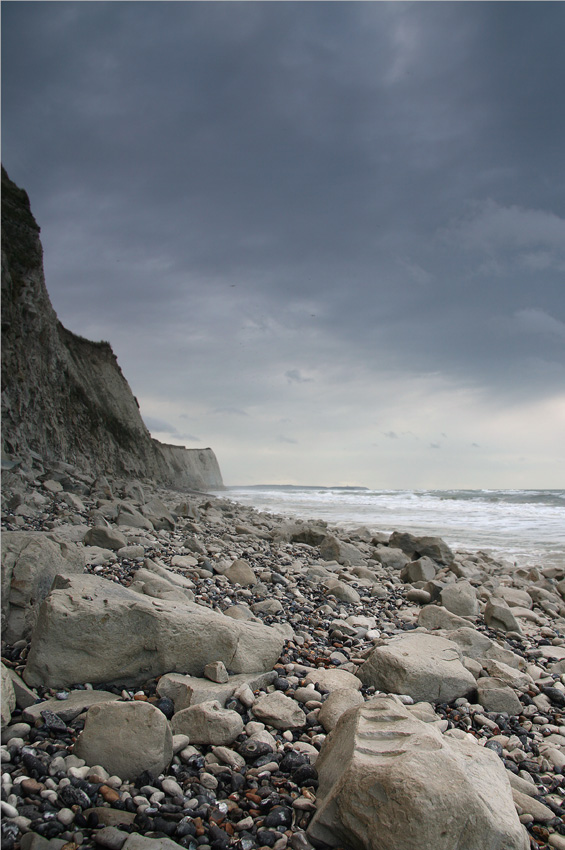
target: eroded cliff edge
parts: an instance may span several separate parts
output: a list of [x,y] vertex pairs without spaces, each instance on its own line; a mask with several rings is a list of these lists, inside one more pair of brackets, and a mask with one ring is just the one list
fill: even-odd
[[121,370],[109,343],[89,341],[64,328],[51,305],[45,282],[40,231],[31,211],[27,194],[13,183],[2,167],[2,449],[10,456],[24,457],[33,451],[49,460],[64,460],[93,475],[104,474],[152,478],[157,482],[179,488],[216,489],[224,485],[215,455],[211,449],[190,449],[162,444],[152,438],[141,417],[137,402]]

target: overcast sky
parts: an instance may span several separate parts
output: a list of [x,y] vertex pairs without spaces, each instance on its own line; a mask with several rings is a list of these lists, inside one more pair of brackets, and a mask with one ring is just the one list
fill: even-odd
[[3,2],[2,6],[2,160],[11,178],[28,192],[41,231],[48,291],[61,321],[77,334],[110,341],[153,435],[166,442],[214,448],[227,484],[284,483],[406,488],[565,487],[565,72],[565,3],[527,2]]

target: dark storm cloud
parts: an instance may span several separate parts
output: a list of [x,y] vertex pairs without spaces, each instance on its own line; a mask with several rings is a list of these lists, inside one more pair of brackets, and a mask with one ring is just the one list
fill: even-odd
[[400,374],[434,374],[502,396],[553,393],[563,386],[565,231],[562,146],[565,130],[562,38],[565,8],[561,3],[389,3],[3,2],[3,157],[10,176],[27,189],[42,229],[49,288],[57,310],[75,330],[107,337],[128,356],[151,358],[136,380],[174,394],[180,374],[198,365],[209,387],[218,381],[218,357],[236,394],[221,386],[205,402],[215,414],[240,415],[284,382],[297,392],[318,387],[321,376],[342,386],[381,369]]

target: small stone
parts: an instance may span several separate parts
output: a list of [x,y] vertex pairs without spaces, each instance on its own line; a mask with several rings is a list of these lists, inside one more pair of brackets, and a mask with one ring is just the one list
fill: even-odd
[[222,684],[229,682],[229,676],[226,667],[222,661],[216,661],[205,665],[203,673],[205,678],[211,681]]
[[94,831],[93,838],[96,843],[110,850],[121,850],[128,837],[128,833],[121,830],[116,827],[108,826],[110,827],[103,827],[102,829]]

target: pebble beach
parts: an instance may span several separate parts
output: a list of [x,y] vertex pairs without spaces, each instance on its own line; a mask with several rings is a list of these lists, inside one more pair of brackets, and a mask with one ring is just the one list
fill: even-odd
[[[484,552],[452,551],[438,538],[416,538],[400,529],[389,536],[365,527],[344,530],[320,521],[291,520],[236,503],[220,495],[168,491],[144,481],[90,480],[66,464],[38,464],[8,471],[3,481],[3,614],[9,623],[2,646],[2,842],[6,850],[73,850],[100,847],[110,850],[230,850],[286,850],[429,847],[425,842],[410,845],[410,812],[387,839],[342,825],[330,844],[321,804],[334,793],[321,767],[328,738],[350,717],[393,705],[397,723],[419,724],[439,740],[483,751],[513,809],[494,795],[494,816],[512,817],[513,843],[493,846],[565,849],[565,568],[537,562],[517,568]],[[59,547],[60,557],[80,557],[80,568],[52,594],[93,587],[89,599],[118,587],[162,605],[199,606],[236,628],[267,628],[280,639],[280,653],[268,669],[235,671],[215,657],[196,676],[188,664],[143,677],[143,667],[133,676],[118,664],[106,680],[88,678],[92,656],[120,658],[119,646],[82,643],[84,678],[66,682],[50,669],[40,628],[50,612],[38,614],[39,600],[22,599],[15,576],[24,551],[23,534]],[[439,677],[438,683],[417,652],[432,656],[441,639],[455,647],[460,678]],[[421,667],[401,676],[385,654],[400,647]],[[147,714],[154,726],[140,759],[131,725],[141,727]],[[23,617],[33,624],[23,638],[11,639]],[[124,705],[134,720],[121,727]],[[421,783],[433,785],[433,778],[423,769]],[[133,634],[122,633],[124,655]]]

